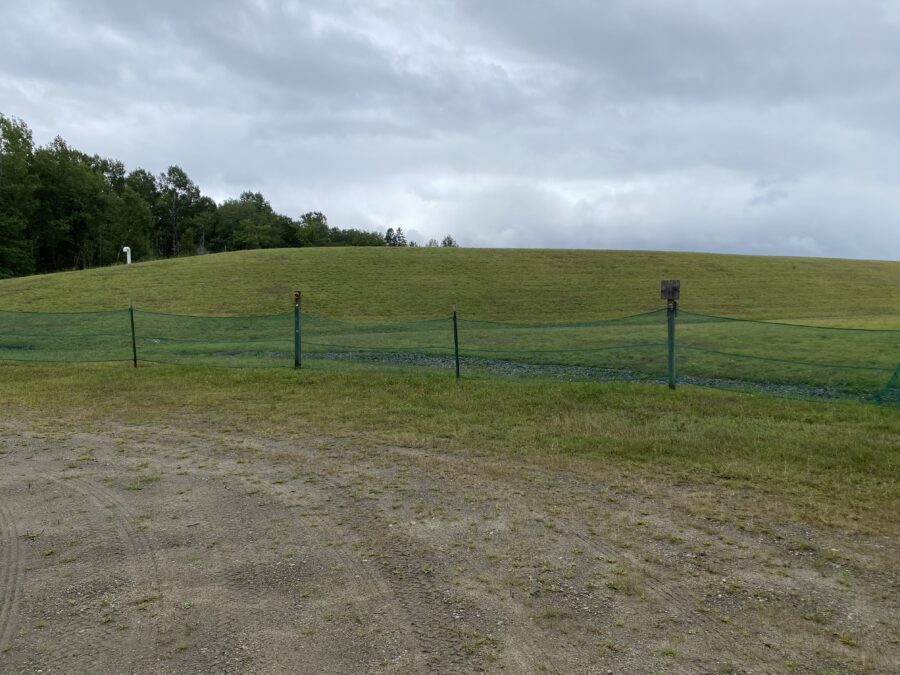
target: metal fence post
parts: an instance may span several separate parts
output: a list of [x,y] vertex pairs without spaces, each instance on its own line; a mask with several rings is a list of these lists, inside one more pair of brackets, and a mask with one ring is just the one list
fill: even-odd
[[455,362],[455,367],[456,379],[460,379],[460,364],[459,351],[458,328],[458,324],[456,304],[454,304],[452,317],[453,325],[454,348]]
[[677,301],[671,300],[667,303],[668,361],[668,386],[672,389],[676,389],[676,372],[675,349],[675,333],[677,310]]
[[133,362],[134,369],[138,367],[137,360],[136,339],[133,304],[131,300],[129,300],[129,311],[131,335]]
[[301,369],[301,291],[297,290],[294,294],[294,369]]
[[676,388],[675,336],[675,330],[678,301],[680,297],[680,280],[663,280],[661,283],[661,299],[667,300],[667,327],[668,337],[667,341],[668,355],[668,386],[672,389]]

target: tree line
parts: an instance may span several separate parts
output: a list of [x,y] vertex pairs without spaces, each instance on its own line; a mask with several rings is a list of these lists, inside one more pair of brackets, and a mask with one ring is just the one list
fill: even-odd
[[[35,147],[31,130],[22,120],[0,114],[0,278],[44,272],[109,265],[122,260],[122,246],[130,246],[134,260],[182,256],[245,249],[316,246],[411,246],[401,228],[380,232],[332,227],[323,212],[307,212],[296,220],[275,212],[261,193],[247,191],[220,204],[204,194],[181,167],[171,166],[158,176],[140,168],[128,172],[122,162],[76,151],[59,136],[45,146]],[[431,239],[428,246],[457,246],[450,235],[440,243]]]

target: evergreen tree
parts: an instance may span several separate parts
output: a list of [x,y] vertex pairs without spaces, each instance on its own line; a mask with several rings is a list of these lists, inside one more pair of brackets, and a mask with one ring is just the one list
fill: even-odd
[[113,262],[103,258],[109,235],[109,226],[116,204],[110,193],[105,177],[94,169],[91,158],[70,147],[62,138],[57,137],[50,144],[35,150],[33,164],[39,184],[36,194],[38,203],[29,231],[37,265],[42,270],[56,270],[77,267],[88,267]]
[[32,273],[36,268],[27,234],[28,225],[36,207],[35,194],[37,183],[32,171],[33,143],[31,131],[23,121],[0,114],[0,278]]

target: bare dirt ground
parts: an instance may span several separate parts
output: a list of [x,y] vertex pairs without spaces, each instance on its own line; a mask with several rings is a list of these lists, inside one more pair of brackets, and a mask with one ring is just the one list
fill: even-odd
[[788,524],[775,526],[733,517],[730,504],[741,495],[604,472],[602,465],[559,460],[520,460],[470,452],[379,447],[339,438],[271,438],[199,428],[167,428],[40,421],[19,413],[0,415],[0,672],[499,672],[638,673],[899,672],[900,588],[896,540]]

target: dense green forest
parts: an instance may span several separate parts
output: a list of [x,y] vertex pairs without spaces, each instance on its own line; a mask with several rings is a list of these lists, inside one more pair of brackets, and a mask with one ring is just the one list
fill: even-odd
[[[0,278],[36,273],[108,265],[122,260],[122,246],[129,245],[135,260],[193,255],[200,253],[263,248],[317,246],[408,246],[401,228],[389,229],[386,234],[356,229],[343,229],[329,226],[325,214],[308,211],[296,220],[275,212],[261,193],[249,191],[219,204],[204,194],[181,167],[171,166],[158,176],[140,168],[128,172],[121,161],[88,155],[69,146],[60,136],[45,146],[35,147],[31,129],[22,120],[0,114]],[[440,245],[456,246],[448,235]],[[434,239],[428,245],[439,245]]]

